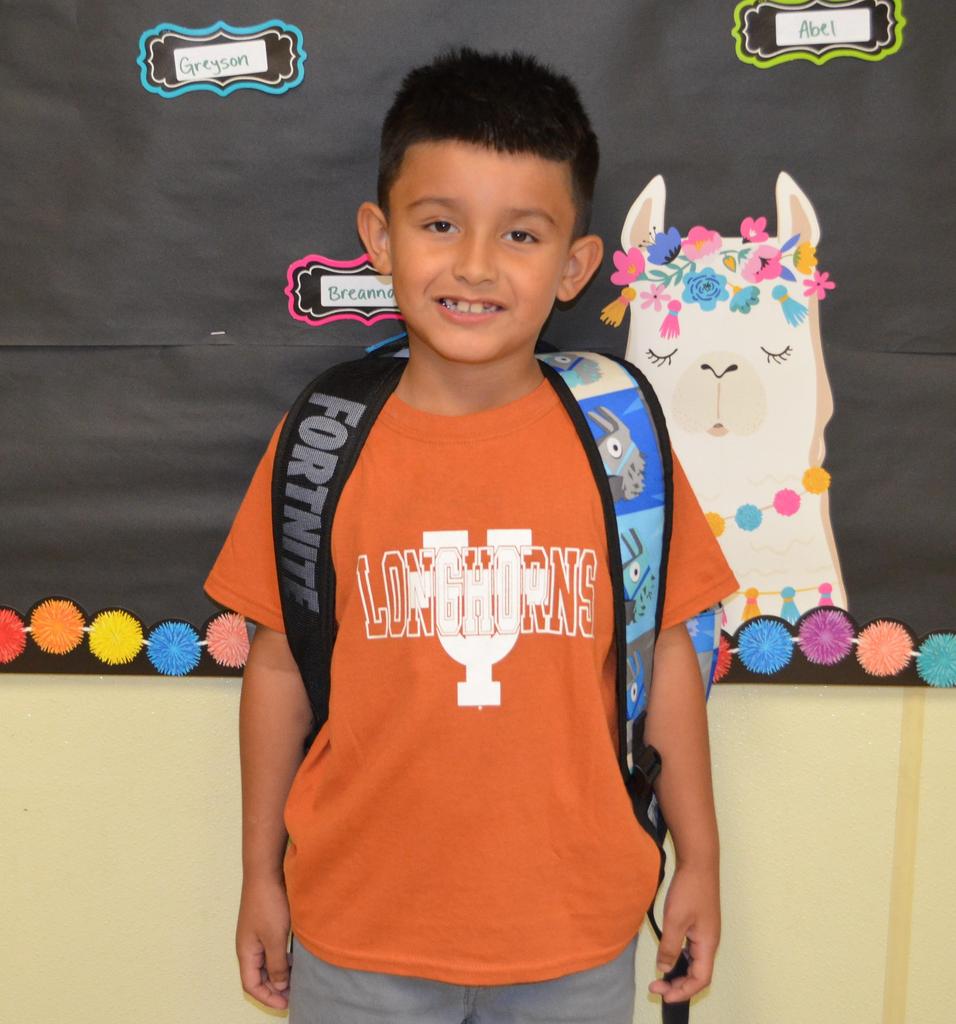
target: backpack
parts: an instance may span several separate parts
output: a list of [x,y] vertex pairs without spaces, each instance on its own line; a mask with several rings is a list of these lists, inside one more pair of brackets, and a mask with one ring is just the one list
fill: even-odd
[[[647,695],[662,614],[672,516],[672,457],[662,409],[642,372],[618,357],[590,352],[538,352],[542,370],[562,402],[582,442],[601,497],[611,563],[618,704],[619,767],[638,820],[660,849],[659,887],[664,878],[664,837],[667,829],[651,788],[662,766],[658,751],[643,742]],[[283,617],[289,645],[303,678],[315,720],[312,738],[328,717],[331,653],[335,637],[335,574],[331,556],[331,524],[339,498],[381,408],[396,386],[406,363],[403,358],[361,358],[329,367],[305,388],[291,408],[278,440],[272,480],[273,534]],[[712,683],[720,634],[718,605],[687,621],[707,693]],[[680,1024],[688,1019],[688,1003],[663,1003],[664,1024]],[[683,954],[668,979],[687,972],[687,957]],[[651,906],[647,914],[659,940],[661,933]]]

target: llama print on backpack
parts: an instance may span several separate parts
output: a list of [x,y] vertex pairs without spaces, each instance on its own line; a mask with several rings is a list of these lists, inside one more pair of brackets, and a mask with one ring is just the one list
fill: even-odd
[[627,357],[647,375],[663,407],[673,445],[742,589],[724,602],[727,630],[758,614],[777,614],[792,622],[817,604],[847,605],[829,514],[829,475],[824,468],[824,429],[834,410],[819,327],[819,306],[836,285],[816,261],[821,229],[810,201],[789,174],[781,171],[776,184],[776,237],[768,234],[766,217],[744,217],[739,236],[726,237],[700,224],[684,232],[666,222],[664,178],[655,176],[633,202],[624,224],[611,282],[621,287],[620,296],[602,311],[603,322],[619,325],[630,309]]

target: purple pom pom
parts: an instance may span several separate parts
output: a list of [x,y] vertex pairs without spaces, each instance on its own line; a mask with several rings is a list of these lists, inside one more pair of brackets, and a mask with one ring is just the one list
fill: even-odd
[[798,630],[798,641],[808,661],[815,664],[831,666],[836,664],[845,658],[852,650],[854,631],[851,620],[843,611],[833,608],[824,608],[812,612],[803,619]]

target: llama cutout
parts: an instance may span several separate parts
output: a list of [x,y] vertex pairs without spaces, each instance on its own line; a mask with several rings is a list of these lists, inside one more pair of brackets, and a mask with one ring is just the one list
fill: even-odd
[[665,181],[660,175],[651,180],[633,203],[624,224],[612,282],[623,286],[620,297],[603,311],[604,322],[619,324],[629,306],[630,318],[626,357],[647,375],[663,406],[673,445],[742,589],[725,602],[725,628],[733,632],[741,622],[759,614],[777,614],[792,622],[816,604],[847,605],[829,514],[829,476],[824,469],[824,429],[834,410],[819,330],[819,303],[834,286],[815,258],[821,231],[811,203],[790,175],[781,172],[776,183],[777,237],[767,236],[765,218],[744,218],[740,237],[728,238],[699,225],[685,234],[665,224]]

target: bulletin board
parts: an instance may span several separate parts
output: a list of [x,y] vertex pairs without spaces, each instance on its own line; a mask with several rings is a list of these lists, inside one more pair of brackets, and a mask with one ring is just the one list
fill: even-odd
[[[196,675],[240,672],[248,647],[248,625],[204,596],[202,584],[273,428],[305,383],[323,369],[403,330],[388,281],[371,268],[353,228],[356,205],[374,195],[379,123],[405,70],[452,46],[528,51],[576,80],[603,150],[591,228],[605,240],[606,261],[582,296],[550,317],[543,338],[554,347],[628,353],[661,395],[675,448],[742,585],[726,607],[718,677],[724,681],[956,685],[956,567],[954,561],[956,374],[952,276],[954,125],[946,104],[956,17],[948,5],[915,5],[903,0],[613,0],[587,8],[569,0],[487,0],[480,7],[434,0],[323,2],[35,2],[3,5],[0,18],[3,286],[0,290],[0,437],[0,671]],[[723,390],[721,415],[700,414],[712,396],[694,375],[702,362]]]

